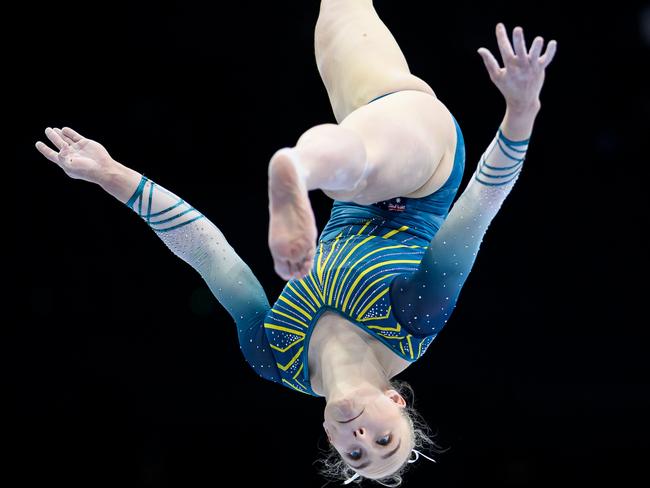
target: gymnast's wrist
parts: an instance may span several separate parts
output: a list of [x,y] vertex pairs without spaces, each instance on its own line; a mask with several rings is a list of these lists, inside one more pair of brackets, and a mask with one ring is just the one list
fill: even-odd
[[106,168],[98,178],[97,184],[103,188],[108,193],[112,195],[123,203],[126,203],[137,187],[142,178],[141,174],[125,166],[118,162],[113,160]]
[[541,109],[541,102],[539,98],[534,98],[532,99],[523,99],[519,100],[511,99],[506,99],[506,105],[507,111],[513,115],[518,116],[524,116],[528,117],[537,115]]
[[536,118],[539,112],[541,105],[532,101],[532,105],[515,105],[507,104],[506,113],[502,124],[501,129],[506,137],[515,141],[525,140],[530,138]]
[[122,179],[125,173],[128,168],[115,160],[111,159],[102,165],[102,169],[96,176],[96,183],[104,189],[110,188],[118,183],[120,179]]

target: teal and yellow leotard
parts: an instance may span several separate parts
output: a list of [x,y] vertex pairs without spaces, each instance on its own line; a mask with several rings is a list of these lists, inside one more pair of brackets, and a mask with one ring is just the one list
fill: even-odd
[[457,137],[453,169],[444,186],[427,197],[414,199],[401,197],[369,205],[335,201],[328,221],[319,238],[311,272],[304,279],[288,281],[276,301],[271,306],[262,287],[251,270],[236,253],[216,226],[185,201],[144,176],[126,205],[144,219],[171,251],[197,270],[236,323],[240,349],[245,359],[259,376],[305,394],[318,396],[310,386],[307,355],[310,338],[321,314],[327,310],[334,311],[381,342],[403,359],[413,362],[420,358],[446,323],[475,260],[487,228],[516,181],[523,165],[529,141],[511,141],[499,130],[486,151],[466,188],[449,211],[462,178],[465,161],[465,144],[460,128],[455,120]]
[[446,183],[436,192],[424,198],[410,198],[400,197],[366,206],[350,202],[335,201],[328,221],[320,236],[312,270],[304,279],[289,281],[265,318],[264,326],[269,343],[275,357],[279,375],[283,384],[298,391],[318,396],[310,387],[307,354],[309,340],[320,315],[327,310],[332,310],[369,333],[404,359],[413,362],[423,355],[443,324],[426,321],[420,331],[398,321],[389,291],[392,280],[401,273],[410,273],[416,270],[429,243],[444,220],[462,178],[465,157],[463,136],[457,123],[457,141],[453,169]]

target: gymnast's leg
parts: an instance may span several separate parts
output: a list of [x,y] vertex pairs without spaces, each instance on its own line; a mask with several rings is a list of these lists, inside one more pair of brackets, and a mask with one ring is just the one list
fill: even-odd
[[[455,150],[456,130],[450,113],[425,82],[410,73],[404,57],[395,40],[378,16],[370,0],[322,0],[315,35],[316,60],[336,117],[340,124],[324,124],[311,128],[300,137],[295,147],[282,149],[274,154],[269,165],[269,195],[270,205],[269,246],[274,259],[276,273],[286,279],[305,276],[311,268],[315,250],[317,231],[307,192],[318,188],[331,198],[365,205],[416,192],[427,184],[442,186],[451,171],[451,165],[440,164],[444,156]],[[392,91],[399,92],[369,104],[370,100]]]
[[315,30],[315,52],[317,65],[328,94],[336,119],[340,123],[350,113],[379,96],[392,92],[403,90],[415,90],[434,95],[433,91],[427,83],[410,73],[406,59],[394,37],[375,11],[372,0],[322,0],[318,19]]

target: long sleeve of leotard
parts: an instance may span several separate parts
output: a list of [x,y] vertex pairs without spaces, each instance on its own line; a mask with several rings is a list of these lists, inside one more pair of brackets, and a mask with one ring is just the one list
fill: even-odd
[[280,381],[275,361],[263,328],[264,317],[270,306],[263,288],[251,270],[230,245],[220,230],[202,214],[185,201],[143,175],[137,189],[125,204],[139,215],[174,254],[194,268],[203,278],[214,295],[235,321],[241,350],[247,362],[261,377],[273,381]]
[[430,243],[417,270],[409,275],[402,275],[395,279],[391,287],[391,295],[397,316],[401,323],[418,334],[428,335],[437,333],[444,326],[456,304],[460,292],[475,261],[480,245],[488,227],[516,182],[523,166],[529,140],[517,141],[508,140],[500,129],[482,156],[476,170],[466,188],[453,206],[441,227]]

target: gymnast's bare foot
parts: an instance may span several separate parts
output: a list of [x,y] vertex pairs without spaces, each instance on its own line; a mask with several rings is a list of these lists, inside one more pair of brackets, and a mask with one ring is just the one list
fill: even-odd
[[316,249],[317,229],[315,219],[308,195],[308,191],[303,177],[296,166],[297,154],[293,148],[283,148],[276,152],[271,159],[268,170],[269,180],[269,209],[270,217],[268,243],[274,262],[274,269],[283,279],[304,278],[311,270]]

